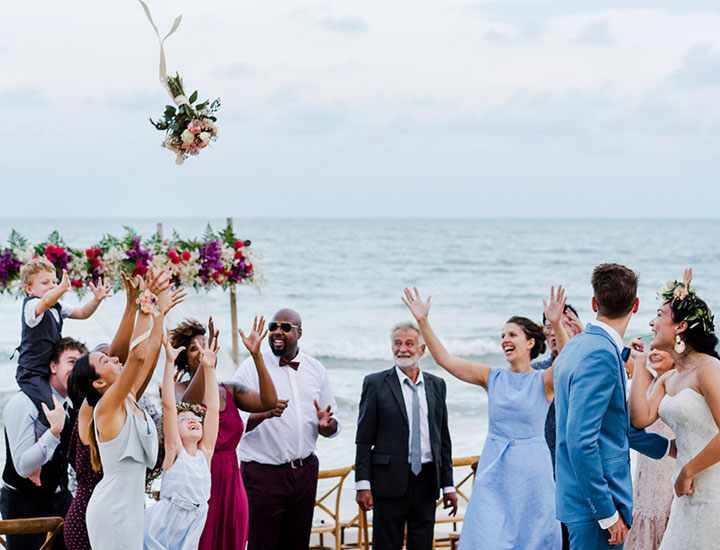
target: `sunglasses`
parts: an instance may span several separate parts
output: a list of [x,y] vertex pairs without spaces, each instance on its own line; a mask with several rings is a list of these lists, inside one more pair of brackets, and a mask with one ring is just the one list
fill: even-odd
[[291,333],[292,328],[300,328],[299,326],[286,322],[278,323],[273,321],[268,324],[268,331],[272,332],[276,331],[280,327],[284,333]]

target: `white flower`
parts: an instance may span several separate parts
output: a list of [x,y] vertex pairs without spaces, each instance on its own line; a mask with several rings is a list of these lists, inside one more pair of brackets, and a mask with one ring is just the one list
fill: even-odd
[[204,131],[199,134],[199,136],[200,140],[204,143],[206,144],[210,141],[211,135],[210,133]]
[[195,138],[193,133],[186,129],[182,132],[181,137],[182,141],[187,144],[189,144],[193,143]]

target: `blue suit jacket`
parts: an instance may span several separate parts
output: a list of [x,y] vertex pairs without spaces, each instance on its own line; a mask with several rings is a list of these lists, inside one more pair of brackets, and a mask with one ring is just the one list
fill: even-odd
[[655,459],[665,456],[669,441],[664,437],[631,428],[627,408],[625,375],[621,355],[610,335],[599,327],[588,324],[586,331],[572,338],[564,347],[557,360],[554,373],[556,417],[556,507],[558,519],[565,523],[609,518],[618,510],[629,526],[632,519],[632,485],[629,452],[629,446]]

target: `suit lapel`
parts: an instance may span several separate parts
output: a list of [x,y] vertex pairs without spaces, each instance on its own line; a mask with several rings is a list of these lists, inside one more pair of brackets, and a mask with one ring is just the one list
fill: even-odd
[[[620,379],[623,392],[623,396],[627,395],[626,381],[624,373],[624,365],[620,351],[618,350],[614,340],[602,328],[589,324],[587,329],[592,333],[603,337],[611,342],[612,346],[616,353],[618,367],[616,371]],[[624,399],[626,413],[628,408],[627,399]]]
[[406,424],[409,429],[409,422],[401,387],[394,366],[388,371],[387,371],[385,379],[398,405]]
[[425,392],[427,404],[428,418],[428,423],[430,427],[436,417],[435,410],[437,402],[436,390],[434,382],[426,373],[423,373],[423,379],[425,387]]

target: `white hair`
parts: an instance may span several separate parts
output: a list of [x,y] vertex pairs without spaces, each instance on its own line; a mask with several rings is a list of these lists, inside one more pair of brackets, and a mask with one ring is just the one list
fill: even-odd
[[390,333],[391,339],[394,337],[395,333],[401,330],[411,330],[415,331],[418,335],[418,344],[424,344],[424,340],[421,332],[418,326],[414,322],[410,321],[404,321],[395,324],[392,328]]

